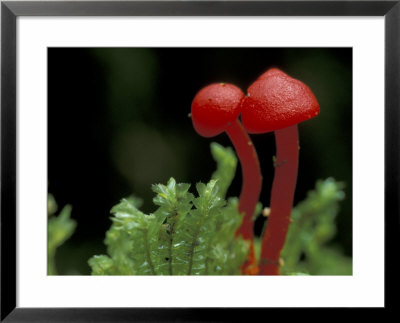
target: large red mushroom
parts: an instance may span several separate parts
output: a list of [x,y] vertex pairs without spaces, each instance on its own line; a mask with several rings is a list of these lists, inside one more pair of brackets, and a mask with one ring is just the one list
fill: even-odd
[[262,243],[259,270],[260,275],[280,275],[280,254],[284,245],[289,225],[297,178],[299,145],[297,124],[318,115],[320,110],[318,102],[309,87],[300,81],[293,78],[278,69],[272,68],[262,75],[249,87],[248,94],[242,102],[242,121],[244,126],[249,133],[264,133],[274,131],[276,143],[275,173],[271,195],[270,212],[267,222],[266,230],[262,239]]

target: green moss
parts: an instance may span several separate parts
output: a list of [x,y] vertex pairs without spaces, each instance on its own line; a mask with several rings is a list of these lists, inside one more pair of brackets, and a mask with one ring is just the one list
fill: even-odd
[[248,243],[240,238],[235,237],[236,229],[241,225],[242,217],[238,212],[237,199],[231,199],[227,202],[224,198],[236,171],[237,160],[231,148],[224,148],[214,142],[211,146],[212,153],[217,163],[217,169],[208,184],[198,183],[196,186],[197,196],[189,192],[190,185],[176,183],[175,179],[171,178],[166,185],[161,184],[153,185],[152,189],[156,195],[153,200],[154,204],[158,207],[153,214],[144,214],[138,208],[137,198],[124,199],[111,210],[113,224],[107,233],[105,242],[108,248],[108,255],[94,256],[88,261],[94,275],[220,275],[241,274],[240,267],[245,260],[248,253]]

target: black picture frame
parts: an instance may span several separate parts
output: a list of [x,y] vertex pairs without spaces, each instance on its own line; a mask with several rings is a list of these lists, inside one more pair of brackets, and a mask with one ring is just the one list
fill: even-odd
[[[383,16],[385,20],[385,212],[385,309],[391,309],[394,304],[391,289],[398,285],[398,275],[391,259],[396,258],[400,223],[399,218],[399,164],[400,150],[399,144],[400,76],[400,0],[394,1],[64,1],[2,1],[1,6],[1,287],[1,322],[76,322],[181,321],[231,321],[244,320],[239,313],[261,318],[265,309],[238,309],[216,308],[212,309],[172,308],[17,308],[16,303],[16,172],[17,152],[16,141],[16,53],[17,34],[16,21],[19,16]],[[377,309],[380,316],[383,309]]]

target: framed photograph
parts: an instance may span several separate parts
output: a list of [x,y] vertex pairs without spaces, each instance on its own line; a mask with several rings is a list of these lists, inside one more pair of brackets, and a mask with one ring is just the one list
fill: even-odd
[[1,12],[1,321],[103,322],[148,321],[236,321],[238,308],[248,316],[273,308],[360,308],[391,309],[390,288],[395,279],[392,256],[398,243],[399,93],[399,1],[29,1],[2,1]]

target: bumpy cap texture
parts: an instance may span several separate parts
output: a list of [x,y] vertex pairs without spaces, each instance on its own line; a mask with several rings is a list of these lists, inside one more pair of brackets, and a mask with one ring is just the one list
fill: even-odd
[[201,135],[205,137],[212,137],[224,132],[228,125],[236,119],[240,113],[241,102],[244,97],[243,92],[237,87],[230,84],[216,83],[205,87],[198,92],[193,100],[191,110],[193,125],[196,131]]
[[258,78],[248,89],[248,94],[243,101],[242,106],[242,121],[244,126],[249,133],[263,133],[282,129],[312,118],[319,114],[320,109],[317,100],[309,87],[302,82],[291,77],[278,69],[274,68],[269,70]]

